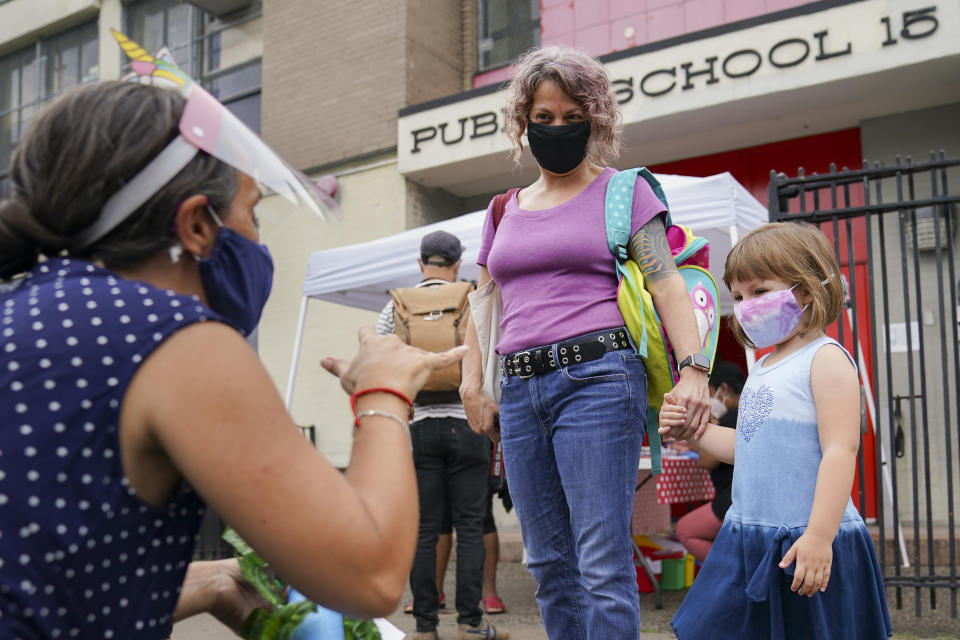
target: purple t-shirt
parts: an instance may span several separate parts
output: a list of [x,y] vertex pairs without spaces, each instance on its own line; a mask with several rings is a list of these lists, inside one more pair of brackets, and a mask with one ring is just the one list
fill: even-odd
[[[624,325],[617,303],[617,281],[614,259],[607,245],[604,215],[604,202],[607,184],[617,170],[605,168],[599,176],[581,192],[566,202],[550,209],[531,211],[520,209],[515,195],[508,202],[498,228],[494,228],[489,207],[484,223],[477,264],[486,266],[502,293],[501,337],[496,350],[503,355],[538,346],[550,344],[583,334]],[[632,214],[631,237],[654,216],[667,210],[644,179],[636,182]]]

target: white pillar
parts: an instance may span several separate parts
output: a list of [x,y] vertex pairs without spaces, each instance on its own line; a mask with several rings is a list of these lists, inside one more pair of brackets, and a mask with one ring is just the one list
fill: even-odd
[[123,20],[123,6],[120,0],[101,0],[98,26],[99,48],[99,80],[115,80],[120,78],[123,60],[123,53],[112,34],[111,28],[124,33]]

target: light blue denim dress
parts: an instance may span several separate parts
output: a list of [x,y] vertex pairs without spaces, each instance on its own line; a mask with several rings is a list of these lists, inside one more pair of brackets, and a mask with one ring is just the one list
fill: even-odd
[[852,501],[848,502],[834,542],[830,579],[826,591],[809,598],[790,591],[795,564],[783,570],[777,564],[806,529],[813,503],[821,454],[810,376],[812,361],[819,348],[844,348],[834,340],[824,336],[771,366],[765,366],[766,356],[757,363],[747,380],[740,398],[732,495],[732,505],[702,569],[672,622],[679,640],[706,638],[837,639],[876,639],[889,637],[891,629],[882,576],[871,537]]

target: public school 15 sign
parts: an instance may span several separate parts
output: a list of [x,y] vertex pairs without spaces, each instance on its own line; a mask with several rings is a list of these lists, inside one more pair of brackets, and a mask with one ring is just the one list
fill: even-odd
[[[854,63],[858,55],[910,47],[942,31],[937,4],[894,12],[861,10],[865,15],[857,15],[859,2],[855,4],[835,10],[758,26],[608,62],[606,66],[626,123],[649,117],[661,101],[669,101],[671,97],[698,96],[698,106],[708,106],[712,100],[703,92],[715,86],[746,84],[750,79],[763,77],[765,83],[788,82],[789,74],[801,70],[820,69],[842,60]],[[503,112],[495,107],[443,117],[450,107],[434,109],[438,118],[432,122],[421,122],[406,130],[406,140],[400,139],[401,155],[453,147],[495,134],[502,129]],[[900,8],[900,1],[860,4]],[[832,15],[839,24],[830,24]]]

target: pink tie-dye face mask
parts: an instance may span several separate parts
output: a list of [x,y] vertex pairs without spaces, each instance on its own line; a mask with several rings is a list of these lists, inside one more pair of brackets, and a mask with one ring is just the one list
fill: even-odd
[[734,304],[734,314],[747,336],[757,348],[763,348],[779,344],[792,334],[798,325],[806,307],[801,308],[793,292],[795,285],[787,289],[770,292],[756,298],[742,301]]

